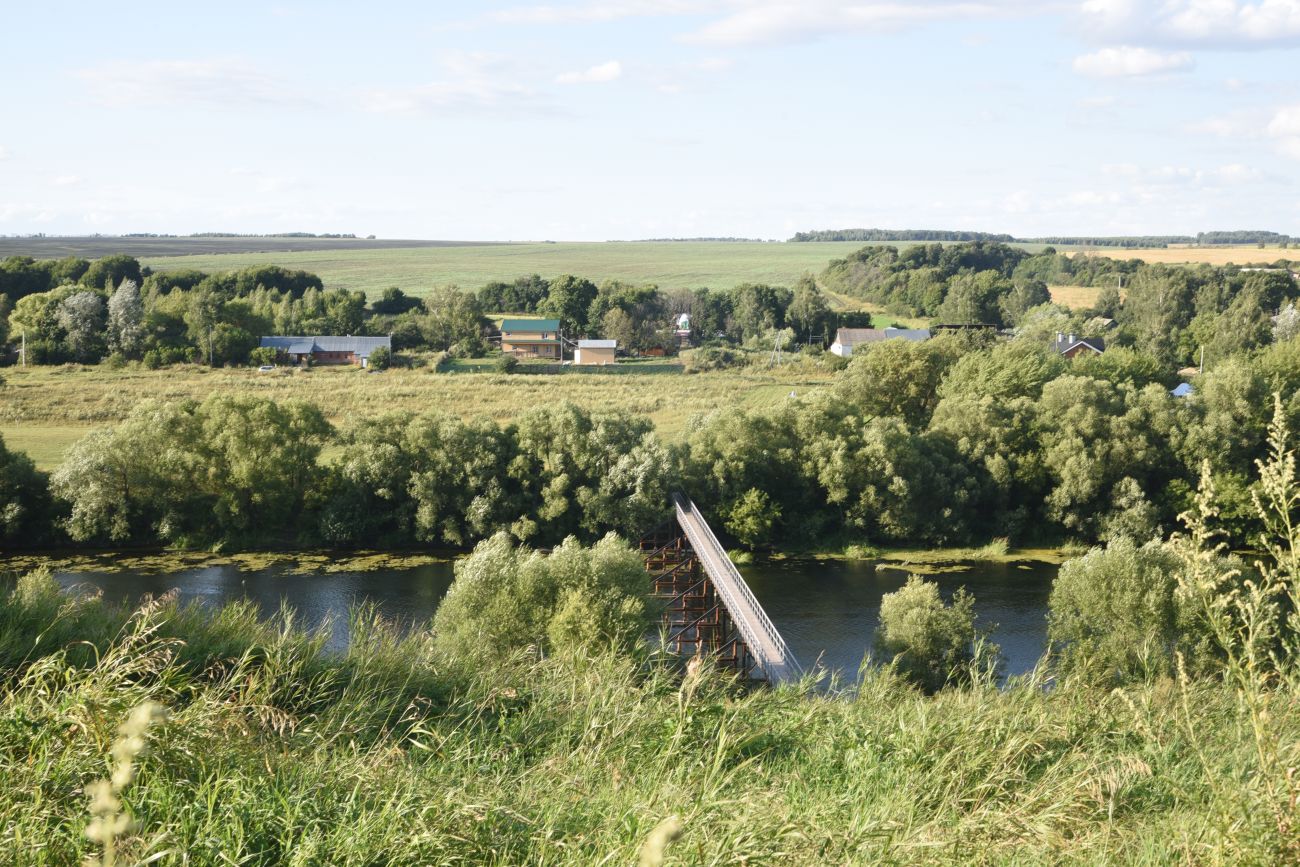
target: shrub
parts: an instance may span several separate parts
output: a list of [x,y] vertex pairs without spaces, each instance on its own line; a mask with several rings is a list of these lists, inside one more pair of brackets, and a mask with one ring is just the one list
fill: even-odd
[[[649,624],[645,595],[646,573],[639,555],[612,533],[588,549],[571,536],[548,555],[523,546],[515,547],[504,531],[479,544],[469,556],[455,565],[456,579],[434,617],[435,646],[448,658],[479,659],[490,657],[504,659],[513,651],[534,645],[542,651],[599,650],[612,646],[627,652],[635,646]],[[491,651],[486,655],[473,652],[472,647]]]
[[368,365],[371,369],[382,370],[386,370],[391,366],[393,358],[390,349],[381,346],[373,350],[370,355],[368,361]]
[[1175,652],[1182,652],[1192,665],[1206,657],[1203,638],[1192,616],[1182,609],[1177,591],[1180,560],[1169,547],[1156,541],[1140,545],[1127,537],[1120,537],[1104,548],[1095,548],[1082,557],[1065,563],[1055,581],[1050,599],[1049,638],[1059,671],[1101,684],[1116,685],[1174,673]]
[[717,370],[740,366],[746,363],[746,357],[744,353],[728,347],[718,346],[706,346],[695,349],[683,351],[680,355],[686,372]]
[[496,371],[502,373],[511,373],[515,372],[519,365],[518,359],[512,355],[503,354],[495,360],[493,366]]
[[937,585],[912,575],[904,587],[882,597],[879,627],[874,643],[877,651],[890,658],[898,671],[909,680],[928,691],[935,691],[951,683],[961,683],[970,680],[978,635],[975,626],[974,598],[962,588],[957,591],[950,605],[943,604]]
[[274,347],[260,346],[250,351],[249,356],[249,364],[252,366],[258,366],[271,365],[275,363],[277,356],[277,352]]

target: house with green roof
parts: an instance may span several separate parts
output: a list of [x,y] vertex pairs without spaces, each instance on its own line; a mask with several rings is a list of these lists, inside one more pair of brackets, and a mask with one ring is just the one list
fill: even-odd
[[518,357],[556,358],[561,358],[560,321],[556,319],[533,319],[507,318],[501,322],[501,348],[503,352]]

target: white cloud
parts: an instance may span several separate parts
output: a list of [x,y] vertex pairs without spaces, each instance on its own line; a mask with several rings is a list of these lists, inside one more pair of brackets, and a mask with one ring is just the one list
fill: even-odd
[[445,78],[420,85],[370,89],[361,94],[361,108],[372,112],[400,114],[453,111],[488,111],[499,110],[548,112],[553,109],[527,82],[533,78],[517,67],[514,61],[504,56],[478,52],[462,52],[446,55],[442,60]]
[[1086,0],[1079,6],[1085,28],[1107,40],[1120,39],[1147,44],[1233,48],[1269,47],[1300,42],[1300,0],[1256,0],[1250,3],[1239,0],[1163,0],[1159,2],[1142,2],[1138,0]]
[[780,0],[763,0],[759,2],[736,4],[739,8],[686,36],[687,41],[724,45],[774,44],[807,41],[850,32],[889,32],[929,22],[966,18],[992,17],[1022,11],[1028,7],[1024,3],[995,0],[991,2],[879,2],[844,3],[833,0],[804,0],[800,2],[784,2]]
[[75,75],[86,83],[95,97],[102,103],[117,106],[193,105],[198,104],[231,107],[254,105],[281,107],[292,105],[309,105],[314,101],[290,85],[277,79],[248,60],[232,58],[201,60],[116,61],[76,71]]
[[8,158],[9,154],[7,149],[2,145],[0,145],[0,160],[4,160]]
[[586,70],[564,73],[556,77],[556,82],[562,84],[603,83],[615,81],[623,75],[623,65],[615,59],[607,62],[590,67]]
[[79,176],[70,174],[57,176],[51,179],[51,184],[55,186],[72,186],[80,183],[81,179]]
[[1279,151],[1288,156],[1300,160],[1300,104],[1279,108],[1268,124],[1265,131],[1268,136],[1276,141]]
[[499,23],[530,24],[555,24],[611,21],[633,17],[693,14],[714,9],[726,4],[715,2],[703,2],[687,0],[600,0],[596,2],[567,5],[550,4],[513,7],[493,13],[488,18]]
[[1033,11],[1036,5],[1026,0],[987,0],[972,2],[953,0],[864,0],[852,3],[840,0],[599,0],[595,2],[517,6],[490,14],[487,20],[497,23],[526,24],[559,24],[615,21],[635,17],[669,16],[684,17],[711,16],[715,19],[682,37],[687,41],[730,46],[802,42],[852,32],[888,32],[932,21],[995,16]]
[[1073,67],[1076,72],[1093,77],[1132,77],[1171,73],[1189,70],[1194,64],[1192,56],[1186,52],[1167,53],[1136,46],[1106,47],[1090,54],[1078,56],[1074,59]]

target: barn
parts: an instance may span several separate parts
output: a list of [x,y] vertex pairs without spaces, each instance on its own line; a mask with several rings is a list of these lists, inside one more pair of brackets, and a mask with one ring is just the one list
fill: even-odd
[[313,336],[270,336],[261,338],[260,346],[275,349],[278,357],[292,364],[312,363],[326,365],[352,364],[367,367],[370,354],[381,347],[391,351],[391,337]]
[[576,365],[604,365],[616,363],[616,357],[617,341],[610,339],[579,339],[573,360]]

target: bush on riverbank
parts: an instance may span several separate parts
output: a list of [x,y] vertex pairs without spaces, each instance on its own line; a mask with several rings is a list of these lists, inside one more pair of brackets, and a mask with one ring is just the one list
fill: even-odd
[[[94,600],[70,601],[47,579],[31,578],[0,604],[0,772],[0,827],[17,863],[74,863],[97,848],[81,835],[88,819],[84,786],[104,776],[108,746],[133,707],[152,700],[168,707],[169,719],[154,729],[122,802],[137,824],[118,844],[130,863],[166,850],[162,863],[573,863],[631,863],[653,827],[670,814],[681,818],[684,834],[668,848],[669,863],[968,863],[972,861],[1280,863],[1295,853],[1286,830],[1288,752],[1260,760],[1247,703],[1234,687],[1214,681],[1157,681],[1116,691],[1078,686],[1048,690],[1035,678],[1000,691],[984,685],[922,696],[885,669],[869,670],[851,696],[806,695],[798,688],[744,692],[700,670],[681,680],[671,668],[610,655],[531,658],[501,654],[491,670],[443,669],[428,632],[401,637],[362,612],[352,619],[352,646],[342,656],[325,653],[323,637],[299,633],[283,621],[258,622],[250,605],[231,605],[213,614],[156,602],[131,615]],[[1271,709],[1269,729],[1280,745],[1300,741],[1300,715],[1290,686],[1255,696]],[[468,646],[461,654],[491,656],[491,648]]]

